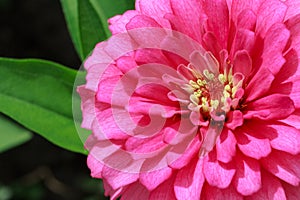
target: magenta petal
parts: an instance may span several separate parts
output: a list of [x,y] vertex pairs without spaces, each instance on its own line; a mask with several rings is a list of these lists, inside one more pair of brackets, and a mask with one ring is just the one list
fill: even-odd
[[[206,50],[212,52],[215,57],[218,58],[219,54],[219,53],[222,49],[221,46],[217,40],[215,36],[212,32],[207,32],[203,35],[202,40],[203,46],[204,46]],[[212,41],[216,41],[214,43],[210,42]]]
[[287,8],[288,6],[287,12],[285,16],[285,20],[289,19],[293,17],[298,14],[299,14],[299,9],[298,9],[300,6],[300,1],[296,0],[287,0],[283,2],[287,5]]
[[120,33],[122,33],[126,31],[126,24],[135,16],[139,14],[140,13],[134,10],[130,10],[128,11],[127,11],[122,15],[121,16],[119,15],[109,19],[108,21],[110,25],[109,24],[109,28],[113,35]]
[[199,199],[199,198],[201,194],[202,187],[205,180],[203,173],[203,159],[200,159],[196,158],[188,165],[179,171],[176,177],[174,185],[174,188],[177,199]]
[[237,24],[237,28],[240,29],[252,30],[253,31],[256,25],[257,17],[253,10],[251,9],[245,9],[238,15]]
[[165,167],[165,168],[158,170],[150,172],[141,173],[139,179],[142,184],[150,191],[154,189],[163,182],[170,178],[170,177],[172,174],[172,169],[168,167]]
[[257,136],[259,137],[253,136],[251,135],[246,132],[246,130],[238,130],[240,131],[236,132],[237,141],[239,149],[247,156],[257,159],[259,159],[263,157],[265,157],[271,153],[271,148],[269,139],[263,137],[259,135]]
[[291,185],[287,183],[282,181],[281,183],[284,189],[286,196],[288,200],[299,200],[300,198],[300,186],[296,186],[296,187]]
[[233,110],[235,111],[230,111],[227,115],[227,122],[225,123],[226,127],[232,130],[234,130],[238,127],[243,125],[243,114],[242,112],[238,110]]
[[299,184],[300,180],[300,167],[299,169],[300,163],[300,155],[295,156],[287,153],[275,150],[273,150],[271,154],[268,157],[261,159],[261,163],[266,170],[267,170],[282,180],[287,182],[288,183],[293,185],[296,186]]
[[87,89],[86,90],[84,86],[81,86],[77,88],[77,90],[81,98],[82,103],[81,104],[82,116],[83,114],[83,120],[81,126],[90,130],[91,130],[93,121],[94,121],[95,117],[95,112],[94,108],[95,104],[95,92]]
[[293,84],[290,96],[291,98],[294,102],[296,108],[300,108],[300,79],[298,76],[298,79],[293,81]]
[[263,132],[266,137],[269,137],[272,148],[283,151],[295,155],[300,153],[300,131],[297,129],[284,124],[272,124],[274,125],[269,125],[275,132],[273,135],[269,132],[262,129],[262,134]]
[[235,173],[234,163],[222,163],[216,160],[216,152],[212,151],[204,159],[204,165],[203,170],[205,177],[207,181],[211,186],[215,186],[219,188],[225,188],[229,186]]
[[113,200],[117,200],[119,196],[123,193],[126,188],[127,190],[127,186],[121,188],[115,189],[114,189],[109,185],[105,179],[103,179],[103,187],[105,191],[104,195],[106,196],[110,196],[110,199]]
[[200,40],[198,39],[201,38],[201,30],[203,21],[201,13],[203,13],[203,11],[200,3],[196,0],[183,1],[179,0],[170,0],[174,16],[168,16],[168,17],[173,25],[174,29],[183,33],[186,34],[192,38],[196,40]]
[[236,0],[232,0],[231,13],[231,17],[235,22],[238,21],[238,16],[242,15],[240,14],[244,12],[246,11],[244,10],[251,10],[255,13],[257,13],[259,7],[264,0],[250,0],[246,1]]
[[127,188],[122,195],[121,200],[140,200],[145,199],[145,200],[149,198],[149,191],[143,186],[138,182],[135,182],[127,187]]
[[283,119],[287,117],[294,112],[295,109],[293,101],[287,96],[279,94],[273,94],[257,100],[248,104],[247,105],[247,110],[244,114],[244,118],[246,119],[257,118],[265,120],[276,119]]
[[274,78],[273,74],[271,73],[269,69],[264,68],[260,68],[259,70],[249,82],[245,90],[245,95],[247,103],[248,102],[252,101],[264,95],[270,90],[272,82],[273,82]]
[[296,111],[286,118],[282,120],[279,121],[283,122],[284,122],[284,123],[294,127],[298,129],[300,129],[300,109],[297,109]]
[[240,51],[236,52],[233,62],[233,74],[237,73],[241,73],[242,74],[246,77],[248,77],[252,69],[252,61],[247,51],[243,50],[245,51]]
[[163,18],[166,13],[172,13],[171,4],[170,5],[170,0],[138,0],[137,2],[136,0],[136,5],[138,5],[138,7],[141,13],[150,17],[151,17],[157,21],[160,25],[164,27],[169,28],[169,24],[167,20]]
[[257,24],[256,31],[262,35],[263,36],[269,32],[269,28],[274,24],[279,23],[277,22],[282,22],[284,19],[287,8],[287,7],[283,2],[276,0],[270,0],[266,1],[262,1],[264,2],[260,5],[257,15]]
[[217,0],[213,1],[207,0],[203,2],[203,7],[206,14],[208,18],[208,31],[212,31],[216,37],[219,43],[223,49],[227,49],[227,44],[229,28],[229,12],[226,0]]
[[155,190],[151,191],[150,195],[149,200],[157,200],[162,199],[169,200],[176,199],[176,198],[173,185],[174,185],[174,182],[175,176],[173,176],[167,180],[156,188]]
[[219,138],[216,143],[217,159],[222,162],[226,163],[230,162],[235,155],[236,153],[236,142],[237,142],[231,130],[225,129],[224,129],[219,137]]
[[99,161],[91,154],[90,153],[87,159],[87,164],[89,168],[91,171],[91,176],[95,178],[103,178],[102,176],[102,172],[104,165]]
[[209,184],[205,184],[204,189],[202,196],[203,198],[200,199],[211,200],[242,200],[244,199],[243,196],[238,193],[235,188],[231,185],[225,189],[220,189],[216,187],[210,186]]
[[284,24],[274,24],[266,34],[266,37],[264,43],[264,48],[262,57],[263,61],[261,65],[262,68],[266,68],[270,70],[273,74],[277,74],[280,70],[285,62],[285,60],[283,56],[283,52],[290,36],[290,32],[286,28]]
[[233,59],[236,52],[240,50],[246,50],[251,55],[254,49],[255,39],[255,33],[252,31],[245,29],[238,29],[235,35],[235,37],[232,44],[232,49],[230,53],[230,58]]
[[254,159],[244,156],[240,153],[236,160],[237,169],[236,174],[234,178],[234,184],[238,192],[245,196],[251,195],[252,194],[258,191],[261,187],[261,178],[260,165],[258,161]]
[[126,25],[126,29],[128,30],[137,28],[142,27],[161,27],[153,18],[143,15],[137,15],[135,16],[131,19],[130,20]]
[[199,138],[195,137],[191,142],[189,146],[187,147],[185,152],[176,160],[169,164],[170,167],[174,169],[180,169],[189,164],[194,157],[198,155],[200,147],[200,145]]
[[257,192],[250,197],[249,200],[287,200],[284,189],[283,188],[279,180],[272,175],[267,172],[263,172],[262,175],[262,189]]
[[123,172],[116,170],[105,166],[104,165],[102,174],[104,179],[110,184],[113,189],[116,189],[127,185],[133,183],[137,181],[139,177],[138,174],[135,174]]

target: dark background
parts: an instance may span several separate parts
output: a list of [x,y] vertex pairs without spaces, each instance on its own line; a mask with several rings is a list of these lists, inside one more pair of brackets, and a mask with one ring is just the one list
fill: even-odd
[[[62,199],[83,200],[89,200],[104,199],[102,186],[100,180],[92,179],[89,174],[90,172],[86,165],[86,156],[70,152],[62,149],[52,144],[35,133],[32,140],[20,146],[0,154],[0,200],[8,200],[12,199],[23,200],[58,200]],[[59,0],[0,0],[0,57],[23,58],[39,58],[57,62],[66,66],[78,69],[81,63],[76,53],[69,35]]]

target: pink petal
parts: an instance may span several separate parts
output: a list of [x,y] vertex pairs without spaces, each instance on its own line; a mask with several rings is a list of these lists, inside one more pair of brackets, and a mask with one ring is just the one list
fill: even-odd
[[242,74],[246,77],[248,77],[252,69],[252,61],[247,51],[243,50],[244,51],[240,51],[236,52],[233,62],[233,74],[237,73],[241,73]]
[[242,28],[243,29],[254,31],[254,29],[256,25],[257,17],[253,10],[251,9],[246,9],[242,11],[241,12],[238,16],[237,22],[237,28],[240,29]]
[[287,6],[288,7],[287,12],[285,16],[285,20],[289,19],[293,17],[298,14],[299,14],[299,9],[298,9],[300,6],[300,1],[298,0],[288,0],[284,1],[284,2]]
[[276,119],[283,119],[287,117],[295,111],[293,110],[295,110],[293,101],[287,96],[279,94],[273,94],[268,96],[267,96],[257,100],[248,104],[247,105],[247,109],[245,113],[244,114],[244,118],[246,119],[257,118],[265,120]]
[[243,114],[242,112],[238,110],[233,110],[235,111],[229,111],[231,112],[227,113],[227,120],[225,124],[226,127],[232,130],[234,130],[238,127],[242,125],[243,125]]
[[270,70],[266,68],[260,68],[258,72],[255,74],[253,78],[251,78],[245,90],[245,93],[246,101],[249,102],[259,98],[266,94],[269,90],[274,79],[274,77]]
[[260,165],[258,161],[254,159],[244,156],[240,153],[239,155],[236,159],[237,170],[234,179],[234,184],[238,192],[243,195],[246,196],[250,195],[258,191],[261,187],[261,180]]
[[279,121],[285,122],[284,123],[294,127],[298,129],[300,129],[300,109],[297,109],[296,111],[286,118],[282,120]]
[[267,172],[263,171],[262,176],[262,189],[260,190],[256,193],[249,197],[246,197],[247,200],[285,200],[287,199],[285,193],[285,192],[279,180],[272,175]]
[[122,172],[111,168],[104,165],[102,174],[103,176],[103,180],[104,178],[107,182],[113,189],[117,189],[124,186],[128,185],[137,181],[140,175],[126,172]]
[[210,185],[206,183],[203,189],[204,190],[202,196],[201,196],[202,198],[200,199],[211,200],[243,200],[243,196],[238,193],[237,192],[235,188],[231,185],[225,189],[220,189],[216,187],[210,186]]
[[265,36],[265,34],[270,33],[269,28],[274,24],[279,23],[277,22],[282,22],[284,18],[286,13],[287,7],[285,4],[280,1],[274,0],[267,0],[269,1],[264,1],[260,6],[257,15],[257,24],[256,31],[262,35],[263,36]]
[[140,175],[139,180],[149,191],[153,190],[159,186],[157,185],[159,185],[168,179],[169,179],[172,174],[172,169],[168,167],[165,167],[165,168],[154,171],[142,173]]
[[198,72],[203,73],[203,71],[207,69],[208,70],[214,73],[218,73],[219,71],[219,64],[215,57],[213,56],[211,52],[205,52],[203,56],[201,53],[201,52],[196,51],[192,53],[190,59],[192,64]]
[[140,13],[134,10],[128,10],[130,11],[126,11],[123,15],[118,15],[114,17],[109,19],[108,21],[110,25],[109,24],[109,28],[113,35],[120,33],[122,33],[126,31],[126,24],[135,16],[139,14]]
[[101,70],[101,64],[104,64],[102,68],[103,70],[107,68],[105,66],[109,64],[114,62],[114,61],[104,50],[104,49],[107,45],[107,42],[105,41],[97,44],[96,45],[92,52],[91,56],[90,56],[85,60],[84,64],[84,68],[87,70],[94,65],[100,65],[100,69],[99,66],[97,69],[98,71]]
[[[295,63],[294,66],[298,66],[298,65],[299,63],[299,54],[296,52],[299,52],[300,48],[300,27],[300,16],[299,14],[285,22],[285,24],[287,28],[290,32],[291,38],[291,43],[289,44],[292,52],[293,51],[294,57],[289,56],[291,57],[288,59],[293,59]],[[300,68],[299,70],[299,66],[297,69],[297,72],[299,72],[295,74],[299,74]]]
[[175,176],[173,176],[160,185],[154,190],[150,193],[150,195],[149,200],[157,200],[162,199],[169,200],[176,199],[176,198],[173,185],[174,185],[174,182]]
[[104,166],[102,162],[101,162],[91,154],[89,154],[87,160],[87,164],[89,168],[91,171],[91,176],[95,178],[103,178],[102,175],[103,168]]
[[121,200],[140,200],[145,199],[145,200],[149,198],[149,191],[143,186],[138,182],[131,184],[124,192],[121,197]]
[[231,13],[231,18],[232,18],[234,22],[238,21],[238,17],[242,14],[241,13],[245,12],[245,10],[251,10],[255,13],[257,13],[259,7],[264,0],[250,0],[246,1],[236,0],[232,0]]
[[[202,38],[202,42],[205,49],[208,51],[212,52],[213,55],[218,59],[219,59],[219,53],[222,49],[222,48],[218,41],[217,40],[216,35],[215,37],[214,33],[210,32],[206,32],[203,36]],[[212,42],[213,41],[215,42]]]
[[300,108],[300,77],[298,77],[298,79],[294,81],[293,82],[292,88],[290,96],[291,98],[294,102],[296,108]]
[[153,18],[154,19],[162,26],[170,29],[168,21],[165,18],[164,20],[164,15],[167,13],[172,13],[171,4],[170,5],[170,0],[137,0],[136,3],[138,10],[143,14]]
[[300,131],[295,128],[289,126],[285,124],[279,124],[275,123],[277,124],[268,125],[267,127],[260,129],[263,134],[268,138],[270,139],[270,143],[272,147],[272,148],[283,151],[295,155],[299,153],[300,153]]
[[255,33],[252,31],[245,29],[238,29],[236,33],[232,44],[232,48],[230,52],[230,58],[233,59],[236,52],[240,50],[245,50],[250,54],[252,54],[254,49],[255,39]]
[[[106,109],[97,113],[97,118],[96,123],[93,124],[93,132],[97,138],[116,139],[125,139],[129,137],[130,135],[122,130],[120,128],[119,124],[116,123],[115,117],[112,111],[112,109]],[[122,122],[121,120],[120,123]]]
[[237,131],[236,132],[236,136],[239,149],[247,156],[257,159],[259,159],[263,157],[265,157],[271,153],[271,148],[270,144],[269,139],[266,138],[257,133],[255,134],[250,133],[248,130],[245,130],[241,129]]
[[174,0],[170,0],[171,2],[171,7],[173,11],[173,15],[167,15],[166,18],[169,19],[172,24],[172,28],[185,34],[198,41],[201,37],[201,31],[203,20],[203,16],[201,16],[201,13],[203,13],[202,7],[200,2],[195,0],[186,1]]
[[203,3],[203,8],[206,14],[208,19],[207,24],[208,22],[208,31],[212,31],[216,37],[222,48],[225,49],[227,48],[228,33],[229,25],[229,13],[227,4],[225,0],[217,0],[213,1],[209,0],[205,0]]
[[[282,84],[282,82],[289,82],[289,81],[293,82],[295,77],[297,77],[300,71],[299,71],[298,67],[299,63],[299,59],[297,51],[294,50],[296,49],[290,49],[284,56],[284,57],[286,61],[285,63],[280,70],[280,71],[275,77],[275,79],[272,87],[273,87],[272,89],[276,91],[276,89],[277,89],[277,93],[283,93],[279,90],[277,88],[277,85]],[[300,24],[300,21],[299,22]],[[300,29],[299,30],[300,32]]]
[[126,25],[126,29],[129,30],[142,27],[161,27],[154,19],[145,15],[135,15],[135,16],[130,19],[130,20]]
[[199,159],[196,157],[191,163],[179,171],[176,177],[174,185],[174,188],[177,199],[199,199],[201,194],[202,187],[205,180],[203,173],[203,159]]
[[94,109],[95,103],[95,92],[92,91],[87,89],[83,86],[79,86],[77,89],[77,91],[79,94],[81,98],[81,107],[83,118],[82,125],[81,123],[82,128],[90,129],[91,131],[93,120],[94,122],[95,117],[95,113]]
[[[264,48],[262,56],[263,61],[261,65],[261,67],[269,69],[273,74],[277,74],[278,73],[285,62],[283,55],[282,55],[287,43],[290,36],[290,32],[286,28],[284,24],[274,24],[266,34],[266,37],[264,43]],[[270,16],[266,19],[270,20]],[[265,1],[268,2],[270,1]]]
[[295,156],[287,153],[275,150],[273,150],[271,154],[268,157],[261,159],[261,163],[266,170],[267,170],[282,180],[287,182],[288,183],[293,185],[296,186],[299,184],[300,180],[300,168],[299,170],[300,162],[300,155]]
[[194,137],[191,142],[188,147],[187,147],[185,152],[176,160],[169,164],[170,167],[174,169],[180,169],[189,164],[194,157],[198,155],[200,147],[200,142],[198,137]]
[[234,135],[233,135],[232,131],[224,128],[216,143],[217,159],[218,160],[222,162],[226,163],[230,162],[235,155],[236,153],[236,142],[237,142]]
[[139,153],[143,153],[154,152],[154,151],[162,148],[167,145],[163,142],[163,137],[162,133],[158,133],[160,134],[155,134],[154,136],[147,138],[132,137],[128,138],[124,146],[126,147],[124,147],[127,151]]
[[222,163],[218,161],[217,162],[216,152],[212,150],[204,159],[204,163],[203,170],[206,180],[211,186],[215,186],[219,188],[225,188],[229,186],[236,171],[233,163]]
[[300,186],[296,186],[296,187],[289,184],[283,181],[281,183],[284,189],[286,196],[288,200],[299,200],[300,198]]
[[127,186],[120,188],[114,190],[107,182],[104,178],[102,181],[103,181],[103,186],[105,193],[104,192],[105,196],[110,196],[110,199],[113,200],[117,200],[119,196],[123,193],[126,188],[127,190]]

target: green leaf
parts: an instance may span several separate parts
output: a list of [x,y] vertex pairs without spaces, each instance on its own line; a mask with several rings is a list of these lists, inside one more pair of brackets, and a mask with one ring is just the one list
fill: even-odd
[[6,117],[2,114],[0,114],[0,153],[26,142],[32,138],[32,135],[30,131],[12,121],[12,120]]
[[72,96],[73,86],[76,75],[76,71],[51,62],[33,59],[23,60],[0,58],[0,72],[1,76],[0,93],[0,111],[7,115],[21,124],[25,127],[41,135],[50,141],[59,146],[75,152],[86,153],[84,149],[82,140],[85,140],[82,135],[78,135],[72,113]]
[[119,14],[123,14],[125,11],[134,9],[134,4],[135,0],[119,0],[115,1],[107,0],[90,0],[91,3],[94,7],[100,17],[100,18],[102,22],[105,26],[105,29],[106,33],[110,36],[111,34],[108,28],[107,24],[107,20],[112,17]]
[[88,0],[61,0],[62,5],[69,30],[74,44],[81,59],[84,60],[86,56],[90,53],[96,44],[101,41],[106,39],[109,36],[105,32],[102,22],[94,8]]
[[134,0],[119,0],[115,1],[107,0],[61,0],[62,7],[64,12],[69,31],[76,49],[81,59],[84,60],[89,54],[97,43],[104,40],[108,38],[111,34],[108,28],[107,19],[117,14],[123,14],[126,10],[134,8]]

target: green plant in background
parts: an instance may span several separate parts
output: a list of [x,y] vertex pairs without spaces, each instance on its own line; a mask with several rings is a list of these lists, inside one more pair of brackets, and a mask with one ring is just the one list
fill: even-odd
[[[53,62],[36,59],[22,59],[0,58],[0,73],[1,77],[0,94],[0,152],[7,150],[31,139],[32,132],[37,133],[53,143],[61,147],[71,151],[86,154],[83,144],[78,135],[75,126],[72,113],[72,99],[73,85],[76,77],[77,71]],[[61,0],[61,3],[72,40],[80,58],[83,61],[97,43],[106,39],[110,36],[107,22],[108,18],[134,8],[134,0],[120,0],[116,1],[106,0]],[[23,126],[18,125],[14,120]]]
[[[88,154],[84,148],[82,140],[78,135],[75,122],[79,124],[81,119],[74,119],[72,112],[72,104],[79,104],[80,98],[74,98],[72,103],[74,82],[77,75],[78,71],[54,62],[38,59],[24,59],[0,58],[0,73],[1,77],[0,92],[0,154],[30,140],[34,134],[38,134],[54,144],[67,150],[82,154]],[[82,63],[96,44],[108,38],[110,35],[107,22],[108,18],[134,8],[134,0],[119,0],[115,1],[107,0],[60,0],[70,34],[75,48]],[[18,180],[7,186],[3,184],[0,179],[0,200],[8,200],[13,198],[30,199],[42,199],[45,192],[38,180],[31,185],[22,185],[22,181]],[[76,184],[85,191],[95,191],[99,190],[99,181],[82,177]],[[0,6],[4,7],[10,3],[10,1],[0,1]],[[51,174],[47,177],[41,177],[44,182],[51,180]],[[46,175],[38,169],[37,172]],[[86,131],[86,137],[90,132]],[[87,199],[94,199],[92,196]]]

